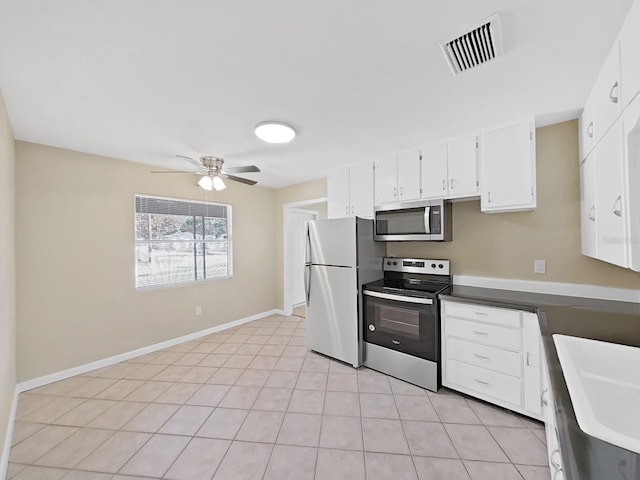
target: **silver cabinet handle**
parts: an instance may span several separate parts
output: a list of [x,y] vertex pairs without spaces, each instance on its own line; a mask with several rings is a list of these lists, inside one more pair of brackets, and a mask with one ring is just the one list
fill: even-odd
[[613,212],[616,216],[620,217],[622,216],[621,205],[621,196],[618,196],[613,205]]
[[549,400],[545,399],[545,393],[548,393],[548,388],[543,388],[545,389],[541,392],[540,399],[541,406],[548,406],[548,401]]
[[487,192],[488,202],[489,203],[491,203],[491,193],[493,192],[489,191]]
[[530,354],[528,351],[526,354],[526,365],[529,366],[530,366]]
[[474,378],[474,380],[478,383],[484,385],[488,385],[486,386],[490,385],[490,383],[486,381],[480,380],[481,379]]
[[488,313],[484,312],[475,311],[473,312],[475,315],[484,316],[488,316]]
[[352,204],[351,209],[351,213],[353,216],[354,212],[354,207]]
[[[618,89],[619,83],[620,82],[616,81],[611,88],[609,94],[609,98],[612,103],[618,103],[619,99]],[[615,90],[615,95],[614,93]]]
[[482,355],[475,353],[474,352],[474,356],[481,359],[486,360],[490,360],[490,357]]
[[454,189],[454,180],[453,177],[450,181],[450,189]]
[[345,207],[345,212],[348,216],[349,212],[349,207],[347,204]]
[[393,192],[393,196],[396,197],[397,195],[397,187],[394,187]]
[[446,179],[443,179],[442,182],[442,190],[445,191],[446,189]]
[[400,196],[402,197],[404,194],[404,188],[402,185],[400,188]]
[[587,129],[587,135],[589,138],[593,138],[593,121],[591,121],[588,126]]
[[595,221],[595,205],[593,205],[589,211],[588,214],[588,219],[592,221]]
[[472,332],[475,334],[480,335],[487,336],[490,335],[486,332],[479,331],[473,330]]

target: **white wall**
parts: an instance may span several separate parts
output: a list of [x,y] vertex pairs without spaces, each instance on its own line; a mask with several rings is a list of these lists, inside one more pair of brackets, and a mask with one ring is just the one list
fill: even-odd
[[[9,424],[8,425],[16,383],[16,292],[15,269],[15,143],[1,90],[0,93],[0,446],[5,447],[4,443]],[[5,474],[0,470],[0,479]],[[0,469],[4,466],[0,462]]]

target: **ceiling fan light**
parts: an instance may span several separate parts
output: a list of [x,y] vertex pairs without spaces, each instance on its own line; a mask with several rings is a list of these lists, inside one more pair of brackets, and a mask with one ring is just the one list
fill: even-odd
[[214,180],[208,175],[205,175],[199,180],[198,185],[202,188],[208,191],[212,190],[215,184]]
[[222,190],[226,188],[226,186],[222,178],[221,177],[216,175],[217,176],[214,176],[212,180],[212,184],[213,188],[217,191]]
[[258,124],[255,128],[255,133],[258,138],[268,143],[273,143],[277,144],[290,142],[295,138],[296,134],[295,129],[290,125],[280,122],[266,121]]

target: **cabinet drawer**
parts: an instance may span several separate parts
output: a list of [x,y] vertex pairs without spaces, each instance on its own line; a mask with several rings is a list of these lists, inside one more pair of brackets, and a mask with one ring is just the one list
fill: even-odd
[[521,330],[508,328],[504,327],[449,317],[445,317],[445,334],[447,337],[451,336],[466,340],[519,352],[521,351]]
[[519,378],[522,378],[522,362],[520,354],[493,347],[451,338],[446,338],[446,356],[448,360],[455,360],[485,368]]
[[446,377],[449,383],[453,383],[458,385],[503,401],[513,405],[521,406],[522,402],[522,380],[506,375],[456,361],[457,360],[447,360],[446,365]]
[[521,316],[520,311],[501,308],[496,308],[477,305],[451,302],[446,302],[445,307],[445,314],[458,317],[501,325],[514,328],[521,328]]

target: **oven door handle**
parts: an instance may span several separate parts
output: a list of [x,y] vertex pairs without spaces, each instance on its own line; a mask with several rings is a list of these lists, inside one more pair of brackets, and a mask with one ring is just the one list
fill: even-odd
[[364,290],[363,294],[367,296],[390,300],[405,302],[409,303],[422,304],[428,305],[433,304],[433,298],[423,298],[411,297],[399,295],[388,294],[374,291]]

